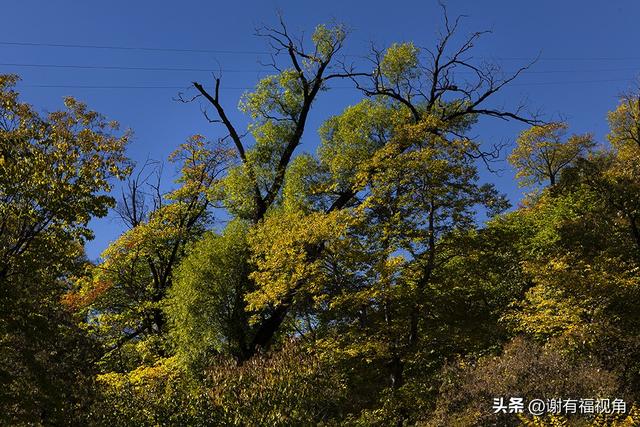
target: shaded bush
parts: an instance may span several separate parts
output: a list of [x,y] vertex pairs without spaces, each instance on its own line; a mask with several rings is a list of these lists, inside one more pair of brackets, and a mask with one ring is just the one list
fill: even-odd
[[98,376],[102,400],[94,406],[92,413],[92,424],[115,426],[179,425],[198,426],[276,426],[309,425],[328,423],[340,416],[340,408],[346,398],[345,389],[337,378],[323,368],[318,358],[289,343],[284,349],[262,356],[258,356],[239,366],[233,359],[220,357],[213,362],[204,374],[204,380],[196,382],[192,380],[184,367],[174,358],[165,359],[153,367],[142,367],[125,374],[111,373]]
[[209,396],[221,414],[222,425],[288,426],[295,425],[312,425],[328,423],[341,417],[340,410],[347,398],[346,389],[341,380],[324,367],[318,358],[301,347],[288,343],[283,349],[264,356],[256,357],[239,366],[231,359],[222,359],[209,368],[207,378]]
[[481,358],[475,363],[463,361],[445,370],[443,383],[436,410],[427,424],[435,426],[450,425],[466,426],[471,425],[519,425],[518,418],[512,414],[493,414],[493,398],[504,397],[507,402],[509,397],[523,397],[525,403],[532,399],[575,398],[609,398],[616,397],[617,379],[615,375],[600,368],[595,361],[569,354],[552,342],[542,346],[521,338],[515,338],[505,346],[502,354],[498,356],[489,356]]

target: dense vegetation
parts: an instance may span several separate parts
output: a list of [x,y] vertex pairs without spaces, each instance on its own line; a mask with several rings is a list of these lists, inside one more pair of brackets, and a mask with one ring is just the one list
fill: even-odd
[[[219,78],[211,91],[194,82],[195,96],[210,108],[206,115],[225,136],[213,141],[199,135],[190,138],[168,159],[180,169],[174,191],[162,192],[155,163],[135,166],[124,156],[128,134],[76,100],[65,99],[66,109],[43,116],[18,98],[15,76],[0,76],[0,422],[7,425],[385,425],[634,425],[632,404],[640,397],[640,171],[640,94],[625,95],[609,117],[608,141],[597,144],[591,135],[571,135],[567,123],[548,122],[490,105],[496,93],[520,74],[503,76],[493,65],[474,65],[466,60],[481,32],[458,41],[458,21],[447,21],[441,38],[430,52],[405,42],[371,54],[372,70],[362,71],[337,59],[348,34],[342,26],[318,26],[307,47],[282,26],[260,30],[274,48],[276,73],[261,80],[239,103],[252,120],[247,131],[236,128],[225,111]],[[470,136],[475,122],[486,119],[520,121],[524,127],[509,158],[528,194],[515,210],[491,184],[480,183],[478,168],[495,156]],[[499,395],[530,398],[625,398],[631,413],[621,416],[539,417],[494,413],[491,400]],[[362,100],[323,122],[316,154],[297,153],[315,100],[337,80],[352,83],[364,94]],[[87,261],[82,244],[91,237],[88,220],[105,215],[113,207],[128,229],[104,251],[99,264]],[[118,200],[108,195],[116,178],[125,180],[125,194]]]

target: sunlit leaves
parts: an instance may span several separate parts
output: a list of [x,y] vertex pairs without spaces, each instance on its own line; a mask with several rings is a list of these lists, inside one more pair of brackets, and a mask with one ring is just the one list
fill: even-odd
[[221,235],[209,233],[191,247],[177,272],[177,276],[165,305],[172,327],[172,337],[175,342],[180,358],[190,363],[201,363],[207,360],[206,356],[217,353],[239,355],[248,338],[246,329],[245,294],[250,291],[252,285],[247,277],[250,270],[250,255],[246,237],[249,225],[239,220],[230,223]]
[[559,172],[576,160],[579,156],[584,156],[595,146],[592,136],[588,134],[582,135],[572,135],[563,140],[568,128],[566,124],[557,122],[533,127],[522,132],[518,138],[516,147],[510,156],[509,161],[518,171],[516,176],[521,179],[520,184],[524,186],[543,183],[548,180],[551,185],[555,184]]
[[380,71],[385,78],[388,79],[390,85],[407,90],[413,79],[417,78],[420,74],[419,61],[419,49],[412,43],[395,43],[386,50],[380,64]]
[[629,94],[622,97],[619,104],[616,109],[608,113],[608,118],[610,129],[608,139],[616,148],[620,150],[626,147],[631,149],[640,150],[640,95],[636,94]]
[[347,34],[347,28],[343,25],[326,26],[321,24],[316,27],[312,37],[312,41],[315,47],[315,55],[325,60],[335,52],[337,46],[341,45],[345,39]]
[[177,180],[178,188],[164,195],[155,195],[153,210],[142,215],[142,220],[126,231],[103,252],[101,263],[76,281],[76,290],[66,299],[69,305],[81,310],[88,318],[87,327],[99,337],[108,351],[103,361],[106,365],[119,364],[122,370],[122,347],[127,351],[135,364],[155,359],[164,352],[165,325],[164,302],[167,292],[173,282],[173,271],[184,255],[186,245],[201,236],[210,218],[209,206],[223,198],[222,178],[234,154],[225,145],[212,143],[201,136],[195,135],[179,146],[169,159],[181,166],[181,173]]
[[394,118],[400,114],[397,110],[382,103],[368,100],[364,100],[354,106],[349,107],[341,114],[328,119],[320,129],[322,143],[319,149],[319,158],[322,163],[330,172],[339,189],[350,189],[355,183],[357,173],[367,168],[369,159],[390,140],[394,122]]
[[65,100],[66,110],[50,112],[47,117],[41,117],[27,105],[19,102],[16,92],[10,90],[16,79],[4,76],[2,80],[3,85],[0,97],[2,101],[0,135],[2,159],[0,166],[0,195],[2,199],[1,210],[6,226],[13,227],[21,223],[27,228],[14,228],[15,234],[3,233],[2,239],[7,239],[5,248],[23,249],[20,239],[29,240],[46,228],[64,233],[74,233],[78,237],[90,237],[91,233],[85,227],[91,216],[103,216],[113,200],[103,194],[111,189],[111,177],[121,177],[129,171],[124,154],[124,148],[129,137],[128,133],[117,135],[117,124],[108,122],[99,114],[90,110],[83,104],[71,98]]
[[256,85],[256,89],[252,92],[245,93],[240,103],[240,109],[245,112],[249,113],[253,118],[263,122],[278,117],[289,120],[295,120],[300,111],[303,100],[303,95],[302,86],[298,73],[294,70],[288,69],[277,75],[272,75],[264,78]]
[[257,269],[250,275],[259,287],[247,296],[248,308],[253,311],[258,311],[281,301],[294,289],[300,298],[317,293],[323,277],[323,261],[314,254],[320,251],[320,247],[339,237],[344,231],[347,224],[345,215],[340,212],[330,214],[314,213],[308,214],[298,211],[279,210],[272,213],[251,233],[249,240]]
[[95,358],[93,342],[75,325],[69,309],[82,306],[98,296],[90,293],[65,295],[74,277],[81,275],[85,264],[83,242],[93,236],[87,224],[92,217],[104,216],[115,200],[106,194],[111,190],[114,180],[128,174],[129,166],[124,152],[129,136],[128,132],[120,133],[117,123],[111,122],[79,101],[67,97],[64,109],[43,114],[21,101],[15,87],[18,77],[0,75],[0,287],[0,369],[3,379],[3,390],[0,394],[0,423],[10,425],[51,423],[58,424],[84,424],[87,401],[91,398],[90,381],[93,366],[79,362]]

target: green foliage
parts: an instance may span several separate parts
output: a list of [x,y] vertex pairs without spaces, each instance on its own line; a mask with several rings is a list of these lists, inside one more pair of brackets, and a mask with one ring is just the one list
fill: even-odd
[[210,385],[210,397],[222,414],[219,425],[241,426],[245,425],[268,426],[313,425],[330,424],[332,420],[340,418],[342,408],[349,398],[342,380],[329,370],[313,352],[307,353],[305,348],[292,343],[286,343],[283,348],[271,354],[257,357],[238,367],[234,361],[220,360],[211,367],[207,380]]
[[[94,377],[95,369],[89,364],[79,362],[91,360],[98,355],[96,343],[88,337],[77,326],[75,320],[59,302],[65,287],[58,275],[69,274],[69,270],[57,273],[42,261],[30,260],[31,272],[13,275],[2,282],[3,291],[0,297],[0,370],[0,425],[42,425],[46,423],[67,424],[86,424],[90,404],[95,396]],[[79,261],[79,246],[75,246],[70,250],[59,249],[52,253],[58,262],[66,264],[68,269],[72,269],[73,261]]]
[[524,186],[541,183],[547,180],[554,186],[557,177],[561,170],[574,162],[578,157],[583,156],[594,147],[593,137],[589,134],[581,135],[571,135],[566,141],[562,140],[568,128],[567,124],[555,122],[530,128],[521,133],[517,141],[517,146],[509,157],[509,161],[518,170],[517,177],[521,179],[520,184]]
[[93,366],[78,362],[96,357],[96,344],[79,329],[71,315],[61,303],[71,277],[81,272],[86,262],[82,245],[92,234],[87,225],[92,216],[104,216],[114,200],[105,194],[111,187],[111,179],[125,175],[129,169],[123,152],[129,134],[118,135],[116,123],[109,123],[103,117],[72,98],[65,99],[65,109],[41,116],[29,105],[21,102],[14,88],[18,77],[0,74],[0,366],[0,422],[7,425],[27,425],[84,423],[87,409],[93,395],[92,382]]
[[588,396],[594,398],[610,396],[617,390],[616,376],[606,371],[589,359],[566,353],[557,343],[551,342],[544,346],[539,346],[518,337],[506,345],[501,356],[486,356],[476,361],[461,360],[444,370],[444,379],[436,411],[428,419],[427,425],[484,425],[497,424],[507,426],[521,425],[516,415],[495,413],[491,409],[493,399],[500,396],[513,396],[522,397],[526,403],[533,399],[552,399],[561,396]]
[[[199,135],[191,137],[168,158],[180,168],[174,189],[164,194],[149,178],[160,173],[146,165],[133,174],[123,152],[129,136],[78,101],[66,99],[66,109],[42,116],[17,98],[14,76],[0,76],[0,380],[0,421],[4,424],[179,425],[632,425],[637,409],[626,417],[536,417],[494,414],[489,405],[498,396],[531,398],[623,397],[630,403],[640,399],[640,275],[640,154],[638,102],[636,95],[625,95],[617,109],[609,114],[611,148],[596,151],[590,134],[567,136],[567,123],[540,124],[522,132],[510,158],[523,185],[551,183],[529,195],[514,211],[492,184],[481,181],[478,160],[491,158],[480,143],[466,136],[480,116],[507,118],[520,116],[479,105],[505,84],[479,67],[477,85],[454,82],[453,68],[471,67],[464,58],[479,35],[475,33],[455,54],[447,51],[457,20],[432,52],[404,42],[373,53],[374,71],[350,74],[348,65],[334,62],[347,34],[344,26],[318,26],[308,44],[289,35],[285,26],[260,30],[289,63],[242,96],[239,107],[250,119],[246,134],[235,129],[219,100],[220,79],[211,95],[199,84],[193,85],[214,108],[228,135],[214,143]],[[329,82],[346,76],[356,81],[366,97],[323,122],[316,153],[298,153],[317,95],[330,88]],[[113,179],[127,177],[127,190],[115,210],[128,226],[93,265],[84,258],[83,243],[92,236],[87,223],[116,204],[109,195]]]
[[249,249],[246,240],[248,225],[239,219],[228,224],[221,236],[208,232],[197,242],[192,245],[176,273],[176,278],[166,303],[166,311],[172,324],[172,334],[179,358],[190,364],[203,365],[215,354],[232,354],[238,356],[246,347],[248,338],[246,304],[243,298],[252,285],[246,278],[251,267],[249,261]]
[[320,162],[311,155],[302,154],[295,158],[287,170],[285,177],[285,182],[282,193],[282,206],[284,210],[291,212],[297,211],[306,213],[311,212],[315,207],[317,210],[317,195],[321,194],[326,181],[324,175]]
[[253,181],[251,177],[251,166],[245,164],[230,168],[223,181],[224,194],[223,199],[224,206],[228,209],[230,213],[239,218],[246,219],[255,217],[257,207],[255,206],[253,198]]
[[317,57],[321,58],[325,60],[334,54],[336,46],[344,42],[347,35],[347,28],[343,25],[339,24],[331,26],[321,24],[316,27],[312,37],[312,39]]
[[413,43],[395,43],[385,51],[385,53],[380,65],[380,72],[388,80],[390,85],[398,87],[409,85],[411,81],[419,76],[421,71],[419,67],[419,49],[415,47]]
[[197,135],[190,138],[171,155],[170,160],[181,165],[181,173],[177,181],[180,186],[168,194],[154,198],[152,211],[144,212],[145,202],[139,186],[145,183],[131,182],[131,194],[126,198],[123,215],[131,228],[125,232],[102,253],[102,263],[89,269],[76,280],[74,291],[67,294],[65,301],[69,307],[87,317],[85,328],[100,339],[106,350],[101,362],[104,371],[132,369],[142,363],[153,363],[166,355],[168,348],[165,338],[166,318],[164,311],[164,300],[173,281],[173,271],[184,255],[185,246],[199,237],[203,232],[209,218],[208,206],[220,196],[221,186],[219,173],[232,155],[226,147],[214,145]]
[[318,156],[321,163],[329,172],[337,190],[346,190],[357,184],[356,178],[359,172],[364,172],[376,151],[381,148],[389,141],[394,122],[398,120],[406,120],[406,114],[396,108],[391,107],[379,101],[364,100],[359,103],[346,109],[342,114],[329,118],[320,129],[322,142],[318,150]]
[[192,381],[179,363],[173,358],[159,360],[154,366],[143,366],[123,374],[113,372],[100,375],[96,379],[99,396],[91,410],[91,424],[96,425],[125,427],[130,426],[182,425],[197,426],[206,426],[219,425],[216,409],[212,403],[207,391],[203,386]]

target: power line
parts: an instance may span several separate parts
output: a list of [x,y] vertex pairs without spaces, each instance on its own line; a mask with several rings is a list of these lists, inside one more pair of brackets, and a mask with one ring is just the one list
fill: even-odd
[[[34,84],[32,85],[23,85],[24,87],[33,88],[57,88],[80,89],[166,89],[181,89],[186,90],[191,86],[149,86],[127,85],[67,85],[63,84],[59,85],[53,84]],[[618,82],[630,82],[635,81],[632,79],[599,79],[595,80],[580,80],[560,81],[542,82],[520,83],[513,83],[509,86],[535,86],[556,85],[579,84]],[[255,87],[225,87],[222,89],[237,90],[251,90]],[[335,86],[330,89],[356,89],[355,87],[347,86]]]
[[[209,68],[157,67],[142,67],[120,66],[87,65],[46,64],[18,63],[0,63],[0,66],[20,67],[39,68],[52,68],[75,69],[86,69],[123,70],[146,71],[164,71],[187,72],[211,72],[216,70]],[[224,69],[219,72],[226,73],[256,73],[267,72],[267,70],[242,70],[234,69],[228,70]]]
[[164,48],[142,47],[123,46],[103,45],[75,44],[46,43],[24,42],[4,42],[0,41],[0,45],[15,46],[44,47],[67,48],[97,49],[108,50],[144,51],[159,52],[177,52],[200,53],[227,54],[252,54],[250,55],[270,54],[271,52],[262,51],[238,50],[187,49],[181,48]]
[[[273,53],[269,51],[249,50],[198,49],[178,48],[168,48],[129,46],[102,45],[82,44],[45,43],[29,42],[16,42],[0,41],[0,45],[11,46],[36,47],[71,48],[90,49],[115,50],[138,51],[163,52],[211,53],[216,54],[263,55],[269,55]],[[560,57],[549,57],[541,56],[536,60],[541,61],[609,61],[640,60],[640,57],[627,57],[623,56],[615,57],[608,56]],[[497,57],[493,56],[486,59],[507,60],[530,61],[536,57],[509,56]]]
[[[104,70],[146,71],[194,72],[212,72],[217,70],[210,68],[170,67],[149,67],[127,66],[91,65],[63,64],[44,64],[22,63],[0,63],[0,66],[34,68],[50,68],[73,69]],[[640,71],[640,67],[634,67],[632,68],[614,68],[592,69],[553,70],[527,70],[524,74],[545,74],[568,73],[593,72]],[[266,73],[273,70],[227,69],[221,69],[220,72],[225,73]],[[467,73],[473,74],[473,72],[465,72]]]
[[606,61],[615,61],[640,60],[640,57],[541,57],[536,59],[535,57],[490,57],[490,59],[503,60],[531,61],[535,59],[538,61]]
[[584,84],[595,83],[618,82],[631,82],[635,81],[634,79],[626,78],[624,79],[608,79],[586,80],[577,80],[563,81],[541,82],[519,83],[512,83],[508,86],[537,86],[567,84]]
[[[186,90],[191,88],[193,86],[152,86],[146,85],[142,86],[136,85],[78,85],[56,84],[28,84],[21,87],[30,88],[48,88],[83,89],[158,89],[177,89]],[[256,87],[236,87],[230,86],[221,88],[223,90],[254,90]],[[357,90],[357,88],[349,86],[337,86],[330,89],[352,89]]]
[[[125,85],[112,86],[100,85],[74,85],[36,84],[31,85],[23,85],[23,87],[32,88],[58,88],[81,89],[183,89],[185,90],[189,88],[189,86],[147,86]],[[233,87],[229,87],[225,89],[251,89],[249,88]]]

